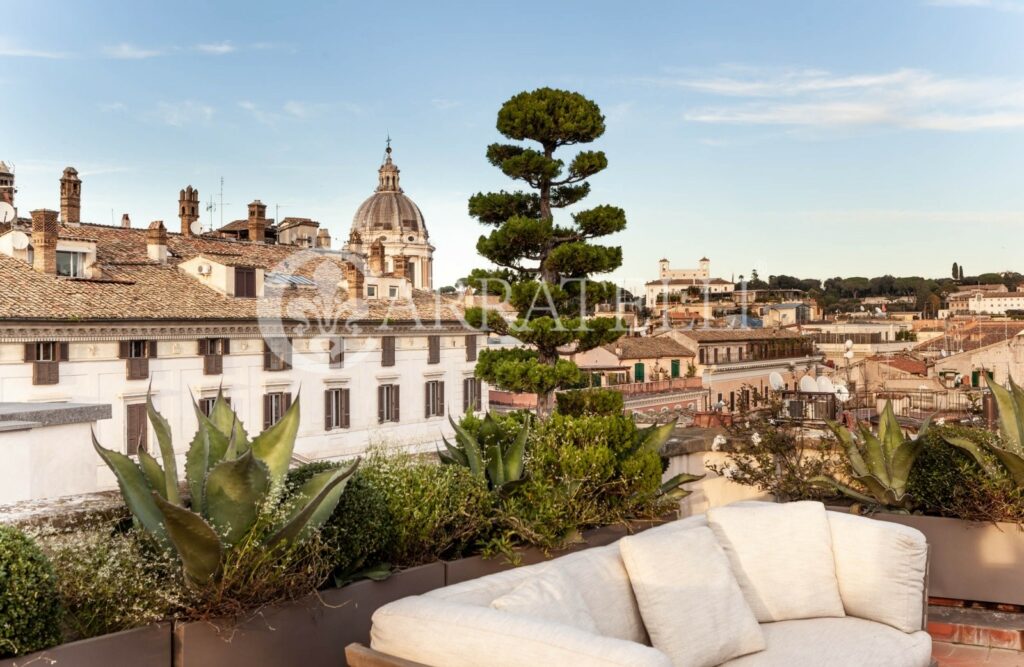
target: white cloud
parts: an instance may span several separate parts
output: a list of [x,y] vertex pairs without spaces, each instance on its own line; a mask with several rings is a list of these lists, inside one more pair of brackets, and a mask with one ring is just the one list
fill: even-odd
[[225,55],[236,51],[238,49],[228,41],[224,41],[217,43],[211,43],[199,44],[195,46],[195,50],[205,54],[214,55]]
[[712,124],[732,124],[835,128],[842,127],[885,126],[938,131],[970,131],[1024,128],[1024,79],[982,78],[971,79],[944,77],[927,71],[907,68],[878,73],[837,74],[817,69],[772,70],[728,67],[694,76],[643,78],[641,83],[681,89],[698,97],[697,103],[691,102],[683,117],[688,121]]
[[244,100],[238,103],[239,107],[250,113],[254,119],[263,124],[268,125],[272,125],[277,121],[277,117],[273,114],[262,109],[252,101]]
[[172,103],[162,102],[156,107],[155,116],[159,121],[171,126],[178,127],[189,125],[210,123],[215,113],[214,108],[205,104],[189,100],[190,101]]
[[304,119],[315,113],[315,107],[306,103],[290,100],[285,103],[283,107],[284,112],[294,117]]
[[147,49],[133,45],[129,43],[120,43],[120,44],[104,47],[102,52],[109,58],[134,60],[135,59],[146,59],[162,55],[162,51],[151,49]]
[[40,58],[45,59],[61,59],[69,57],[70,54],[64,52],[23,47],[5,38],[0,37],[0,57]]

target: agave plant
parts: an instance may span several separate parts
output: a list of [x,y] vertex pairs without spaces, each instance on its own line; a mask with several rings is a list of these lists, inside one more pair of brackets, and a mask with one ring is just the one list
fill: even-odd
[[905,510],[909,510],[912,502],[906,492],[907,483],[911,469],[924,444],[922,437],[929,427],[930,419],[922,425],[917,438],[909,439],[905,436],[894,413],[891,401],[887,401],[880,419],[877,436],[863,424],[859,426],[859,439],[846,428],[834,422],[829,422],[828,426],[843,445],[853,472],[852,477],[868,491],[866,495],[828,476],[820,476],[810,479],[812,483],[830,486],[849,498],[864,503]]
[[449,420],[455,431],[455,445],[442,436],[446,451],[438,451],[438,455],[443,464],[460,465],[469,468],[474,476],[487,481],[489,488],[503,493],[507,493],[525,481],[524,459],[530,426],[528,422],[522,426],[511,443],[503,445],[500,428],[489,412],[485,415],[477,436],[471,433],[449,416]]
[[[295,401],[278,422],[250,441],[232,408],[219,391],[209,418],[193,403],[200,426],[186,454],[185,472],[191,503],[187,508],[181,497],[169,422],[153,407],[151,397],[147,395],[147,412],[158,442],[162,464],[144,450],[140,450],[137,463],[124,454],[101,447],[93,432],[93,446],[116,477],[123,497],[139,525],[165,545],[175,548],[188,580],[199,586],[216,580],[227,552],[245,540],[258,540],[261,547],[269,551],[302,542],[330,516],[359,461],[349,467],[325,471],[309,479],[276,514],[268,512],[280,503],[282,488],[294,448],[299,421],[299,400]],[[273,516],[269,526],[259,524],[260,518]]]
[[1005,389],[993,380],[991,374],[986,374],[987,383],[996,401],[999,418],[999,442],[981,445],[967,438],[950,436],[943,436],[946,442],[965,451],[972,456],[982,469],[990,476],[997,479],[1005,479],[1004,474],[992,460],[989,452],[1003,465],[1013,483],[1019,487],[1024,487],[1024,390],[1014,382],[1013,377],[1009,378],[1010,390]]

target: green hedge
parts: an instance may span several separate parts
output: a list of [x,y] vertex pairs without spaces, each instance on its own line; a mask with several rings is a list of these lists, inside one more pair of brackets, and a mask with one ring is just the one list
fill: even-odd
[[56,645],[61,641],[61,613],[55,578],[51,564],[33,540],[17,529],[9,526],[0,526],[0,657],[19,655]]
[[573,390],[557,393],[557,410],[560,414],[573,417],[581,417],[585,415],[621,415],[624,410],[624,401],[621,393],[613,390],[601,389],[590,389],[586,390]]

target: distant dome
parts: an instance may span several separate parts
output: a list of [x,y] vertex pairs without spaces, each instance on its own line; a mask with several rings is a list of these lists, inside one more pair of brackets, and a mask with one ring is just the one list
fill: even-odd
[[357,232],[364,240],[368,241],[380,236],[398,237],[398,235],[408,235],[407,241],[426,241],[428,236],[423,216],[419,208],[410,198],[405,195],[399,185],[399,168],[392,162],[390,145],[386,150],[386,159],[379,169],[379,184],[375,192],[359,206],[353,218],[352,231]]

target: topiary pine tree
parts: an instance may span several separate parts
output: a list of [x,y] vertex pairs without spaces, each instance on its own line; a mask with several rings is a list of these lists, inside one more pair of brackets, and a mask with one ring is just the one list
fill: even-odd
[[537,411],[542,418],[551,412],[553,391],[579,384],[581,374],[575,364],[561,357],[612,342],[625,333],[621,322],[615,318],[590,317],[593,304],[610,301],[615,295],[614,284],[589,279],[591,275],[610,272],[622,264],[622,248],[597,244],[592,241],[623,230],[627,224],[623,209],[605,204],[572,213],[570,221],[555,222],[553,211],[577,204],[591,192],[587,179],[608,167],[603,151],[580,150],[568,164],[554,154],[559,148],[593,142],[605,132],[604,118],[597,104],[578,93],[548,88],[517,94],[502,105],[497,117],[497,130],[510,140],[534,142],[540,146],[499,143],[489,145],[486,155],[489,162],[511,178],[525,183],[529,189],[475,194],[469,199],[469,214],[493,230],[478,239],[477,251],[498,268],[474,270],[468,278],[469,285],[488,294],[504,294],[519,313],[514,323],[479,308],[467,309],[469,323],[513,336],[529,346],[526,350],[488,350],[480,354],[476,375],[500,389],[537,393]]

